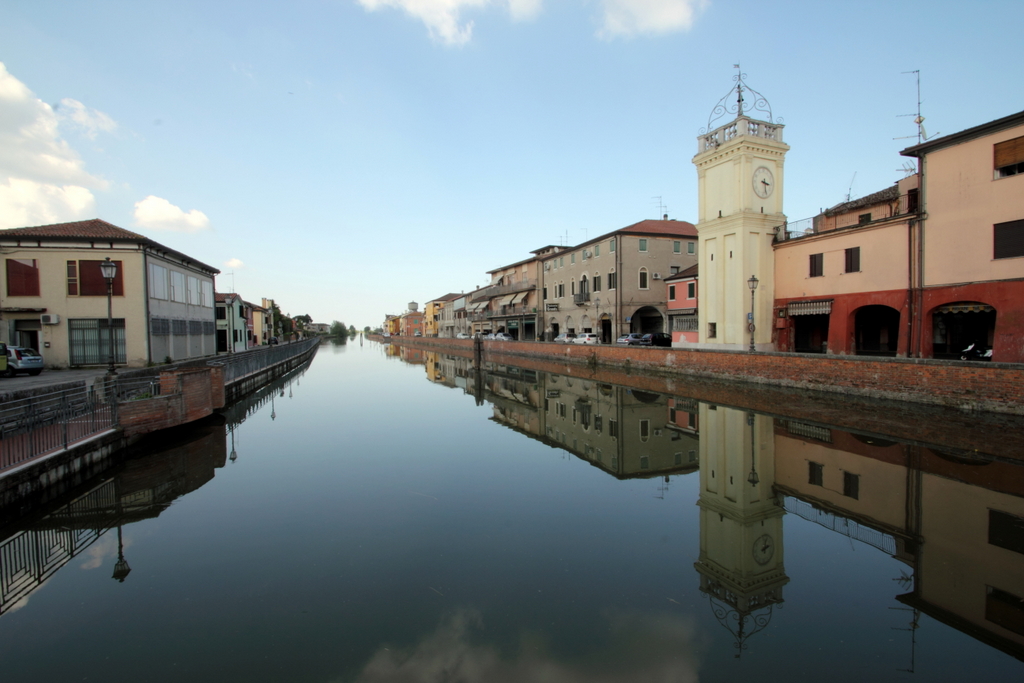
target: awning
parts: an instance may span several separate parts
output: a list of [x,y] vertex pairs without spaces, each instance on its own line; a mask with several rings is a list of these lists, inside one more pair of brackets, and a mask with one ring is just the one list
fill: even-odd
[[529,291],[524,292],[516,293],[511,297],[511,301],[510,303],[514,304],[525,299]]
[[500,298],[499,305],[504,306],[511,305],[512,301],[516,298],[517,294],[511,294],[513,295],[508,295]]
[[787,307],[788,315],[827,315],[831,313],[832,298],[827,300],[806,301],[798,302],[790,302]]
[[477,303],[469,305],[469,309],[471,312],[475,312],[479,311],[488,306],[489,301],[485,301]]
[[936,313],[956,313],[979,312],[992,312],[996,309],[988,305],[977,303],[963,303],[961,304],[954,304],[942,306],[937,309]]

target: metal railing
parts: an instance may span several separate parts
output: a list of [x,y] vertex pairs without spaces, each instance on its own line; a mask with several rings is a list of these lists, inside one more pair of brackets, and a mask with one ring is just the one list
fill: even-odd
[[776,241],[784,241],[847,228],[873,224],[877,222],[912,215],[919,212],[919,198],[917,192],[901,195],[894,195],[888,198],[882,198],[859,205],[857,200],[844,204],[813,217],[791,221],[775,227]]
[[304,353],[320,343],[319,337],[291,343],[261,348],[239,353],[221,356],[209,362],[223,365],[225,386],[296,356]]
[[[75,443],[117,427],[115,404],[92,387],[75,388],[6,402],[0,410],[0,471],[53,451],[67,448]],[[116,389],[112,389],[112,395],[116,395]]]
[[514,283],[499,285],[492,285],[482,289],[475,293],[470,300],[477,301],[497,296],[537,288],[537,279],[526,279]]
[[895,555],[897,550],[896,540],[894,536],[861,524],[849,518],[822,509],[808,502],[789,496],[785,496],[783,508],[788,512],[796,515],[836,532],[874,547],[890,555]]

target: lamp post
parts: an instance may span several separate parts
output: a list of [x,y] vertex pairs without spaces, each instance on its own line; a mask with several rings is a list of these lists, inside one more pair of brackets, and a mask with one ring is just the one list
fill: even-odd
[[108,340],[109,344],[108,367],[108,375],[116,375],[115,363],[114,340],[114,334],[112,322],[112,295],[113,283],[117,274],[117,264],[108,257],[100,264],[101,273],[107,284],[108,312]]
[[747,282],[751,292],[751,309],[748,327],[750,334],[750,341],[749,352],[755,352],[755,339],[754,335],[755,331],[754,314],[755,292],[758,286],[759,282],[758,278],[753,275]]

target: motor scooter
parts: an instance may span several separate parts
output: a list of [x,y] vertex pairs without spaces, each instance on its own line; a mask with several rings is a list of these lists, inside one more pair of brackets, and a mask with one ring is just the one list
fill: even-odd
[[964,361],[969,360],[991,360],[992,354],[992,349],[983,349],[975,343],[973,343],[961,351],[960,360]]

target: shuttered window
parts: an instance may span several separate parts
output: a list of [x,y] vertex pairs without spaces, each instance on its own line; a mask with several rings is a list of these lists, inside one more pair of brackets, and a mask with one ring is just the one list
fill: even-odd
[[819,277],[823,276],[823,253],[811,254],[809,260],[810,277]]
[[1024,137],[1019,137],[1014,139],[1005,141],[994,145],[994,165],[997,178],[1024,173]]
[[[79,296],[107,296],[107,285],[100,268],[101,260],[81,260],[78,262]],[[119,261],[114,261],[117,267],[116,275],[113,281],[112,294],[116,296],[123,296],[123,263]]]
[[40,296],[39,269],[35,259],[6,259],[7,296]]
[[845,249],[845,273],[851,273],[860,271],[860,247],[854,247]]
[[1018,220],[994,225],[994,259],[1012,258],[1024,256],[1024,220]]

